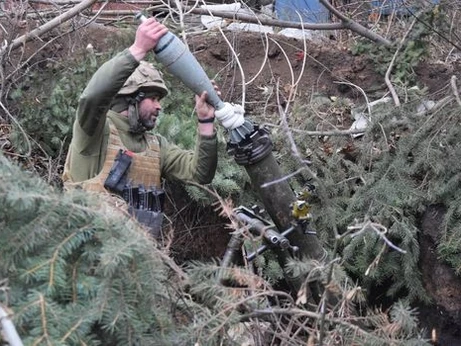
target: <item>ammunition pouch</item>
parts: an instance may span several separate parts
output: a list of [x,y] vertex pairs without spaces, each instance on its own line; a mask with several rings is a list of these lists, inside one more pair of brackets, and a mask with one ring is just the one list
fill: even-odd
[[104,187],[108,190],[118,195],[122,194],[127,182],[127,177],[128,173],[132,160],[133,153],[127,150],[124,151],[120,149],[117,155],[106,179],[104,183]]
[[129,214],[136,218],[136,220],[147,228],[149,233],[155,238],[158,239],[161,237],[162,232],[163,216],[164,216],[163,212],[157,212],[144,210],[136,209],[129,207]]
[[133,153],[127,150],[120,149],[117,155],[109,173],[104,183],[104,187],[111,192],[120,196],[128,203],[128,209],[129,213],[148,229],[150,234],[156,238],[160,237],[163,218],[163,207],[165,196],[164,190],[153,187],[146,189],[142,184],[136,187],[129,184],[128,179],[128,173],[132,160]]
[[143,225],[148,228],[149,232],[153,237],[158,238],[160,237],[161,233],[163,218],[163,207],[165,196],[163,189],[153,188],[145,189],[141,184],[137,187],[126,186],[123,191],[122,196],[129,206],[129,213],[137,219]]

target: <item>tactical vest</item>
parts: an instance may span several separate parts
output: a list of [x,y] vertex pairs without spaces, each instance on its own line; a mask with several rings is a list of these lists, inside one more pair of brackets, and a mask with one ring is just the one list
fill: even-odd
[[[151,187],[161,188],[160,149],[158,138],[154,135],[146,134],[148,147],[144,152],[138,153],[134,153],[131,165],[128,172],[128,180],[134,187],[141,184],[147,187]],[[100,192],[108,192],[104,187],[104,182],[108,175],[114,163],[116,157],[120,149],[124,150],[128,149],[123,144],[117,129],[109,119],[110,131],[105,159],[102,170],[93,178],[80,182],[72,182],[69,173],[69,156],[66,160],[63,176],[64,187],[67,189],[72,188],[81,188],[87,191]]]

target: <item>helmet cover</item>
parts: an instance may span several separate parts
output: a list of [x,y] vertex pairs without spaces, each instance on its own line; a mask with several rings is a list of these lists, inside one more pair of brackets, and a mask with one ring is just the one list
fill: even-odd
[[158,94],[161,99],[168,94],[168,90],[163,80],[160,72],[150,63],[145,61],[141,61],[139,65],[129,78],[126,81],[120,90],[119,89],[118,95],[128,95],[136,93],[142,91],[147,94],[153,93]]

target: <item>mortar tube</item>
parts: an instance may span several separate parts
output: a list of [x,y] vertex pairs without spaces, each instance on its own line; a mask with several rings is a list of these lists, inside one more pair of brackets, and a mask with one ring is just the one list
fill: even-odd
[[[251,181],[253,187],[256,191],[272,221],[281,233],[293,227],[294,220],[292,216],[291,204],[297,200],[287,180],[283,178],[282,171],[272,152],[272,143],[266,129],[255,126],[255,131],[248,139],[237,144],[228,145],[229,152],[233,154],[236,162],[244,167]],[[287,264],[294,256],[300,258],[311,258],[323,263],[326,259],[326,251],[322,246],[316,234],[306,233],[303,227],[296,227],[293,231],[285,235],[292,246],[296,246],[299,250],[294,254],[282,249],[274,248],[280,266],[285,269]],[[300,273],[284,270],[284,276],[295,293],[304,285],[305,277]],[[315,283],[312,288],[313,298],[317,299],[321,290]]]
[[[278,229],[282,231],[289,229],[292,225],[293,220],[290,206],[296,199],[294,194],[286,179],[282,179],[283,175],[279,165],[271,152],[261,160],[255,163],[244,165],[246,171],[250,178],[252,185],[258,194],[267,212]],[[294,256],[301,259],[314,259],[320,262],[324,262],[326,258],[326,251],[322,246],[316,234],[304,234],[301,229],[296,229],[285,236],[292,246],[296,246],[299,249]],[[306,277],[300,273],[284,269],[284,276],[295,295],[305,284]],[[286,250],[274,248],[280,266],[285,269],[293,255]],[[311,293],[307,295],[315,301],[319,299],[322,290],[317,282],[309,285]],[[271,183],[268,187],[263,187],[265,183]]]

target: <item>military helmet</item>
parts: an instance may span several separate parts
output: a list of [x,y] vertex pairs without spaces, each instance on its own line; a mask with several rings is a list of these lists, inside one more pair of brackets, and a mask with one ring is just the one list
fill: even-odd
[[142,91],[148,94],[151,92],[160,94],[159,95],[161,99],[168,94],[168,90],[164,82],[160,73],[152,64],[145,61],[141,61],[139,65],[129,78],[126,81],[118,93],[120,95],[129,95],[137,92]]

